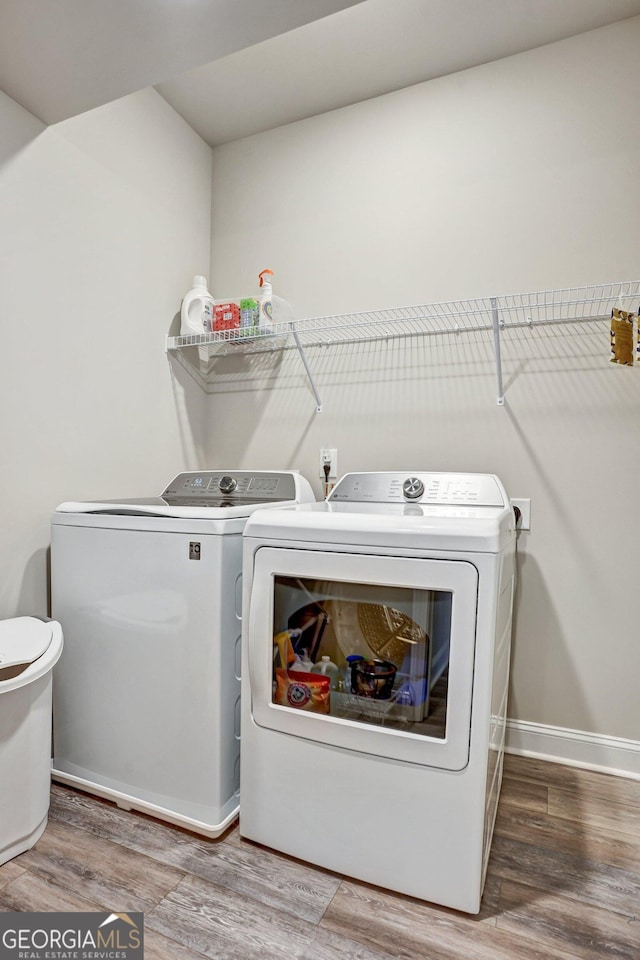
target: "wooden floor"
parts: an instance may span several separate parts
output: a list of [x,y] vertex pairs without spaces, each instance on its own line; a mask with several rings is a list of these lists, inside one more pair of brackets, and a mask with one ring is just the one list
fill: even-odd
[[475,918],[372,887],[304,864],[239,839],[236,827],[218,841],[208,841],[63,787],[54,786],[48,829],[34,848],[0,868],[0,911],[144,911],[145,960],[368,960],[598,960],[637,960],[640,956],[640,783],[522,758],[506,757],[504,782],[482,910]]

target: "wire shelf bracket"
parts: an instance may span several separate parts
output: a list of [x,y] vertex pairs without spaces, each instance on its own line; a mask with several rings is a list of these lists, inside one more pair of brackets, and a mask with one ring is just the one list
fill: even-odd
[[504,393],[502,375],[501,353],[500,342],[500,327],[498,306],[496,297],[490,298],[491,307],[492,323],[494,338],[495,359],[497,382],[497,405],[504,406]]
[[316,413],[322,413],[323,409],[322,403],[317,390],[314,379],[307,360],[305,353],[295,326],[295,322],[291,322],[291,330],[294,341],[298,350],[301,361],[304,367],[312,390],[316,401]]

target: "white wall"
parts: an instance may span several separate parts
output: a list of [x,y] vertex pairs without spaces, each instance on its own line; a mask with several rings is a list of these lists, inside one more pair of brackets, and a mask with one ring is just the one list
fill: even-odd
[[[212,279],[216,296],[248,295],[264,266],[276,271],[275,288],[304,316],[636,278],[640,275],[638,232],[640,132],[638,128],[640,18],[214,149]],[[227,466],[298,467],[321,489],[317,476],[319,446],[338,447],[339,472],[396,468],[496,472],[512,496],[532,498],[532,530],[520,536],[520,571],[510,715],[517,719],[638,740],[640,733],[638,613],[637,603],[640,370],[610,365],[607,323],[600,328],[543,328],[524,338],[507,337],[504,361],[507,405],[496,407],[491,343],[467,337],[311,349],[309,353],[326,411],[319,415],[295,354],[217,360],[215,392],[210,396],[206,460]]]
[[164,338],[194,273],[207,270],[210,252],[211,150],[157,93],[150,89],[48,129],[0,92],[0,370],[2,476],[0,482],[0,617],[47,612],[47,574],[50,515],[61,500],[151,494],[178,470],[199,465],[202,459],[204,400],[191,380],[169,364],[164,353]]

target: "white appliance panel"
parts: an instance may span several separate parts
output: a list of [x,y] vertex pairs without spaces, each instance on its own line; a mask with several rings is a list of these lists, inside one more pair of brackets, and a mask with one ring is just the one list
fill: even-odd
[[[335,872],[405,894],[473,913],[479,910],[483,844],[483,818],[484,770],[476,757],[462,772],[446,771],[330,747],[298,737],[289,737],[254,725],[243,713],[241,836]],[[245,803],[244,797],[256,797],[255,802]]]
[[[240,683],[233,681],[241,625],[236,605],[227,599],[236,595],[241,548],[241,538],[100,528],[54,525],[52,531],[52,585],[56,616],[65,626],[64,668],[54,676],[55,770],[172,812],[211,829],[237,807],[239,740],[232,724]],[[194,541],[200,543],[199,560],[191,559]],[[212,760],[223,755],[225,763]]]

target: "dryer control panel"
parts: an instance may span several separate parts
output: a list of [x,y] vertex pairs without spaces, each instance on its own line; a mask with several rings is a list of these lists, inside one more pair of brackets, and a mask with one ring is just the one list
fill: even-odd
[[465,505],[501,507],[507,505],[500,482],[494,475],[453,473],[395,472],[347,473],[337,484],[329,496],[328,501],[360,503],[423,503],[449,505]]

